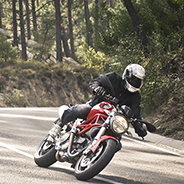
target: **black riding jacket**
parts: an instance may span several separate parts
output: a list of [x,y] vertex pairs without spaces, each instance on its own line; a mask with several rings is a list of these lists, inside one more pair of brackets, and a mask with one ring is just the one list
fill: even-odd
[[[101,77],[99,77],[91,82],[90,85],[90,86],[93,91],[96,87],[101,86],[105,88],[106,94],[111,94],[109,95],[114,96],[119,100],[118,104],[122,105],[126,105],[130,107],[134,113],[134,117],[138,119],[141,119],[140,110],[140,105],[141,97],[139,92],[138,91],[134,93],[129,92],[124,86],[125,86],[125,81],[122,79],[123,78],[114,72],[112,73],[110,73],[106,74],[106,75],[110,81],[114,90],[113,94],[112,95],[112,90],[110,90],[103,85]],[[96,100],[94,103],[94,99],[93,97],[92,103],[93,105],[102,101],[103,101],[103,98],[99,98],[97,102]]]

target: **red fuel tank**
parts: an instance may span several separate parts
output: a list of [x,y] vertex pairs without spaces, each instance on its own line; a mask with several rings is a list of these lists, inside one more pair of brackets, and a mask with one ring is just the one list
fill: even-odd
[[108,114],[104,111],[108,110],[110,113],[114,108],[115,107],[108,102],[102,102],[98,104],[93,107],[88,115],[87,119],[95,115],[96,114],[100,113],[106,115]]

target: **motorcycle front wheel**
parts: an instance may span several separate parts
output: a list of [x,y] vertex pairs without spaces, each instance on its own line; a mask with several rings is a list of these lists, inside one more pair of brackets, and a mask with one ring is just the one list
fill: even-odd
[[75,166],[75,177],[80,180],[84,180],[84,181],[88,180],[96,175],[107,166],[108,163],[110,162],[114,155],[117,149],[116,145],[117,145],[116,141],[112,139],[107,139],[103,141],[102,141],[99,146],[95,152],[96,153],[91,153],[86,155],[82,155],[78,161]]
[[55,146],[52,144],[53,143],[47,140],[49,135],[47,135],[43,140],[40,145],[37,149],[34,156],[34,160],[37,165],[41,167],[48,167],[53,164],[57,161],[55,156],[57,151],[56,152]]

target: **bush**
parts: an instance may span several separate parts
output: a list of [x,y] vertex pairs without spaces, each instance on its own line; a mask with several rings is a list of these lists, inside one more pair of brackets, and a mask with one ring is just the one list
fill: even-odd
[[17,52],[16,48],[14,48],[12,47],[10,42],[8,42],[5,36],[1,35],[0,36],[0,62],[1,64],[4,63],[11,61],[14,61],[17,57]]
[[77,55],[77,59],[81,65],[88,68],[92,68],[100,70],[104,71],[102,70],[104,70],[104,66],[106,66],[107,62],[107,57],[104,53],[99,51],[97,52],[92,48],[90,46],[88,50],[83,49],[86,47],[82,46],[82,45],[78,47],[76,55]]
[[20,90],[16,89],[15,89],[11,91],[11,95],[9,97],[8,101],[10,105],[14,105],[20,107],[26,107],[27,106],[27,102],[25,97]]

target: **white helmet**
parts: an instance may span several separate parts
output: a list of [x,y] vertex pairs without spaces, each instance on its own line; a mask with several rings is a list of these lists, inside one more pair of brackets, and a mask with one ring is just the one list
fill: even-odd
[[122,77],[125,82],[125,88],[129,91],[133,93],[137,91],[142,87],[144,78],[145,78],[145,69],[141,66],[138,64],[129,64],[125,69]]

